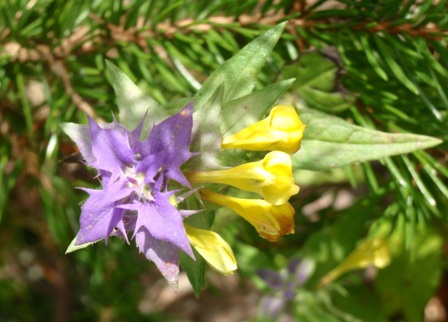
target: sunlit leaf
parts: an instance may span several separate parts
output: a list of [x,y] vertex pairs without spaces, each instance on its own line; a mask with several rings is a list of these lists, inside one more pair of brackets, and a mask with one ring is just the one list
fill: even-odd
[[388,133],[365,128],[351,124],[337,117],[313,110],[300,108],[298,113],[302,121],[307,126],[302,143],[300,151],[293,156],[293,163],[294,167],[311,170],[326,170],[347,165],[354,162],[361,162],[379,159],[383,157],[407,153],[414,151],[431,147],[440,144],[441,140],[428,136],[405,133]]
[[250,93],[254,88],[257,75],[265,63],[268,56],[277,42],[285,27],[286,21],[267,31],[256,38],[223,64],[210,76],[197,93],[195,97],[195,104],[197,109],[200,109],[213,93],[220,84],[224,84],[224,101],[232,100]]
[[120,122],[129,130],[134,130],[146,115],[146,119],[144,129],[142,133],[142,137],[147,136],[150,127],[155,123],[166,118],[167,115],[161,106],[157,102],[144,92],[121,70],[109,61],[106,61],[107,69],[109,76],[117,98],[117,104],[119,108],[119,114]]

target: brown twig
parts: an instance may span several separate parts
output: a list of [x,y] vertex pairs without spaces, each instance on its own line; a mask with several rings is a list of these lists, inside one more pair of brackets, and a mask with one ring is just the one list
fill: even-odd
[[[6,42],[0,56],[8,55],[11,61],[38,61],[47,60],[49,51],[55,59],[64,59],[73,55],[78,56],[95,52],[105,47],[114,48],[119,42],[134,43],[146,51],[148,38],[158,39],[163,38],[172,39],[176,33],[188,34],[192,32],[206,32],[212,29],[224,29],[225,25],[237,23],[243,27],[254,25],[272,25],[284,20],[288,20],[288,16],[281,13],[265,16],[256,13],[252,15],[242,14],[238,18],[223,16],[212,16],[200,23],[192,19],[183,19],[173,23],[161,22],[153,30],[143,24],[143,18],[139,19],[135,27],[125,28],[123,23],[116,25],[105,22],[102,18],[92,14],[88,17],[101,28],[90,28],[86,26],[80,26],[69,36],[63,39],[58,46],[44,45],[39,45],[40,51],[33,48],[27,48],[16,42]],[[448,31],[442,30],[432,23],[415,29],[411,23],[396,25],[392,22],[381,22],[371,27],[369,21],[349,26],[352,30],[372,33],[385,32],[391,34],[405,33],[413,37],[422,37],[436,40],[448,36]],[[294,10],[299,10],[300,16],[289,19],[288,32],[297,35],[297,28],[312,30],[318,30],[320,25],[326,24],[335,20],[330,18],[322,19],[312,19],[312,15],[307,11],[304,2],[299,0],[295,2]],[[9,32],[6,28],[0,37],[3,41],[7,39]],[[337,32],[340,28],[327,28],[326,31],[332,31]],[[303,47],[305,43],[300,43],[298,47]],[[340,22],[345,22],[341,19],[336,20]]]
[[45,59],[49,64],[54,74],[60,78],[64,86],[66,93],[71,96],[72,101],[79,109],[83,111],[92,118],[95,118],[95,113],[91,105],[86,102],[73,88],[71,83],[69,74],[62,60],[55,58],[50,50],[48,46],[38,46],[37,50]]

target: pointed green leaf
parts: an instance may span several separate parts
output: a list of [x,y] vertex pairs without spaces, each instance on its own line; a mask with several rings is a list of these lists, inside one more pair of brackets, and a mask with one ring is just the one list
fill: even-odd
[[232,100],[250,93],[254,88],[257,75],[260,70],[265,63],[267,58],[284,30],[286,22],[284,22],[267,31],[256,38],[223,64],[206,80],[201,88],[197,93],[195,97],[195,104],[197,109],[200,109],[215,91],[218,86],[222,83],[224,84],[224,101]]
[[80,245],[75,245],[77,237],[75,237],[70,244],[67,249],[65,253],[66,254],[82,249],[87,247],[96,243],[97,242],[91,242]]
[[379,159],[383,157],[407,153],[417,150],[431,147],[440,144],[441,140],[428,136],[404,133],[387,133],[365,128],[350,124],[340,118],[328,115],[324,113],[308,109],[300,108],[298,113],[303,123],[307,125],[301,147],[300,151],[293,156],[293,167],[312,170],[325,170],[346,165],[355,162],[361,162]]
[[354,102],[354,96],[339,89],[342,86],[338,83],[339,67],[336,62],[329,59],[318,52],[314,52],[303,55],[297,63],[288,66],[284,69],[282,74],[284,78],[296,77],[297,79],[293,86],[293,90],[296,90],[300,98],[304,100],[309,107],[314,108],[333,113],[342,111],[348,108]]
[[227,101],[223,104],[221,115],[221,132],[224,134],[238,131],[248,126],[257,122],[265,115],[269,108],[273,106],[278,99],[282,96],[295,80],[296,79],[288,79],[265,87],[262,89],[251,93],[242,97],[233,100]]
[[215,169],[219,167],[217,159],[218,155],[221,150],[222,135],[219,126],[220,116],[220,112],[222,104],[223,94],[223,86],[219,86],[211,98],[204,104],[203,108],[197,111],[193,115],[193,126],[191,148],[191,152],[199,152],[199,154],[188,161],[186,167],[205,170],[208,169]]
[[194,294],[198,299],[202,291],[205,287],[205,282],[206,262],[198,252],[193,248],[194,255],[196,259],[195,261],[189,256],[182,252],[181,251],[180,258],[180,265],[185,272],[193,288]]
[[[307,322],[325,321],[328,322],[340,322],[347,321],[347,319],[341,319],[335,314],[327,311],[323,305],[317,302],[316,296],[308,296],[301,300],[300,305],[293,305],[294,317],[296,321]],[[353,319],[349,321],[360,321],[358,320],[353,320]]]
[[113,87],[117,97],[117,104],[119,108],[120,118],[120,122],[129,130],[134,130],[146,115],[146,119],[142,137],[146,137],[148,135],[150,127],[155,123],[166,118],[167,114],[157,102],[139,88],[127,75],[111,62],[106,61],[107,70]]

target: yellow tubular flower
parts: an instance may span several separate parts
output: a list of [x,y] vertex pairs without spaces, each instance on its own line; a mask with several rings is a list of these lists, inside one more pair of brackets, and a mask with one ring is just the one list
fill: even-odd
[[340,276],[348,272],[353,270],[365,268],[372,265],[380,269],[389,265],[391,260],[389,246],[387,240],[380,238],[375,238],[375,239],[364,241],[337,266],[322,278],[319,283],[318,287],[321,288],[335,280]]
[[222,237],[213,231],[195,228],[186,224],[184,224],[189,241],[198,252],[208,263],[215,270],[225,275],[231,275],[237,268],[237,264],[232,249]]
[[200,194],[202,199],[231,209],[241,216],[251,224],[253,225],[261,237],[273,242],[277,241],[281,237],[285,235],[294,233],[294,215],[295,211],[291,204],[287,203],[280,205],[273,205],[261,199],[244,199],[227,196],[218,193],[203,189],[201,189]]
[[275,205],[281,205],[287,202],[291,196],[299,193],[299,187],[295,185],[292,173],[291,157],[286,153],[278,151],[274,151],[267,154],[263,160],[256,162],[247,163],[230,169],[211,171],[206,171],[190,172],[186,174],[190,183],[218,183],[230,185],[243,190],[258,193],[268,202]]
[[299,150],[304,131],[306,127],[301,121],[294,107],[287,105],[278,105],[273,107],[268,117],[244,129],[237,133],[224,138],[222,144],[222,149],[236,148],[240,148],[248,150],[261,151],[274,151],[272,150],[282,151],[289,154],[293,154]]

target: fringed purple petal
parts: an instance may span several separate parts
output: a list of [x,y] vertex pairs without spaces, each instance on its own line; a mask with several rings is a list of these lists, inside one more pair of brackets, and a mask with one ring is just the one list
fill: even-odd
[[162,240],[151,235],[145,228],[141,228],[136,235],[136,243],[139,249],[149,260],[153,261],[172,288],[176,290],[178,285],[179,265],[179,250],[178,246]]
[[130,146],[129,141],[128,131],[118,123],[113,123],[106,129],[102,128],[95,122],[89,118],[89,128],[92,141],[92,151],[96,159],[91,165],[92,166],[100,170],[104,170],[112,172],[120,171],[124,166],[132,164],[134,156],[134,154]]
[[[166,194],[158,192],[154,192],[154,202],[148,202],[140,204],[138,210],[138,215],[134,234],[138,233],[142,228],[146,228],[151,235],[160,240],[167,241],[181,249],[191,257],[194,258],[194,257],[183,223],[183,219],[178,209],[173,206],[169,201],[169,196]],[[131,205],[128,209],[135,207]]]
[[184,175],[180,169],[177,169],[171,168],[167,170],[165,174],[167,178],[171,179],[191,189],[192,188],[189,182]]
[[135,170],[139,173],[143,173],[145,174],[145,178],[144,182],[149,184],[150,183],[154,183],[154,179],[162,165],[160,160],[161,159],[156,156],[158,155],[150,155],[145,157],[139,162],[138,162]]
[[146,117],[146,113],[145,115],[136,128],[129,133],[129,142],[131,147],[137,147],[142,131],[143,130]]
[[90,196],[82,207],[82,211],[80,221],[80,230],[77,237],[76,245],[80,245],[89,242],[93,242],[102,239],[106,239],[106,240],[118,223],[122,218],[124,210],[116,207],[116,202],[127,197],[132,193],[132,189],[126,188],[125,183],[120,181],[110,185],[104,190],[97,190],[83,189],[90,194]]
[[157,155],[157,159],[160,163],[162,170],[166,173],[167,177],[177,181],[189,187],[190,185],[178,168],[193,155],[189,149],[191,138],[193,106],[193,101],[179,112],[153,127],[147,139],[139,144],[137,151],[144,157],[151,155]]
[[122,218],[122,220],[120,220],[116,226],[116,231],[113,232],[116,234],[116,235],[121,237],[124,238],[127,244],[130,244],[127,233],[126,229]]

